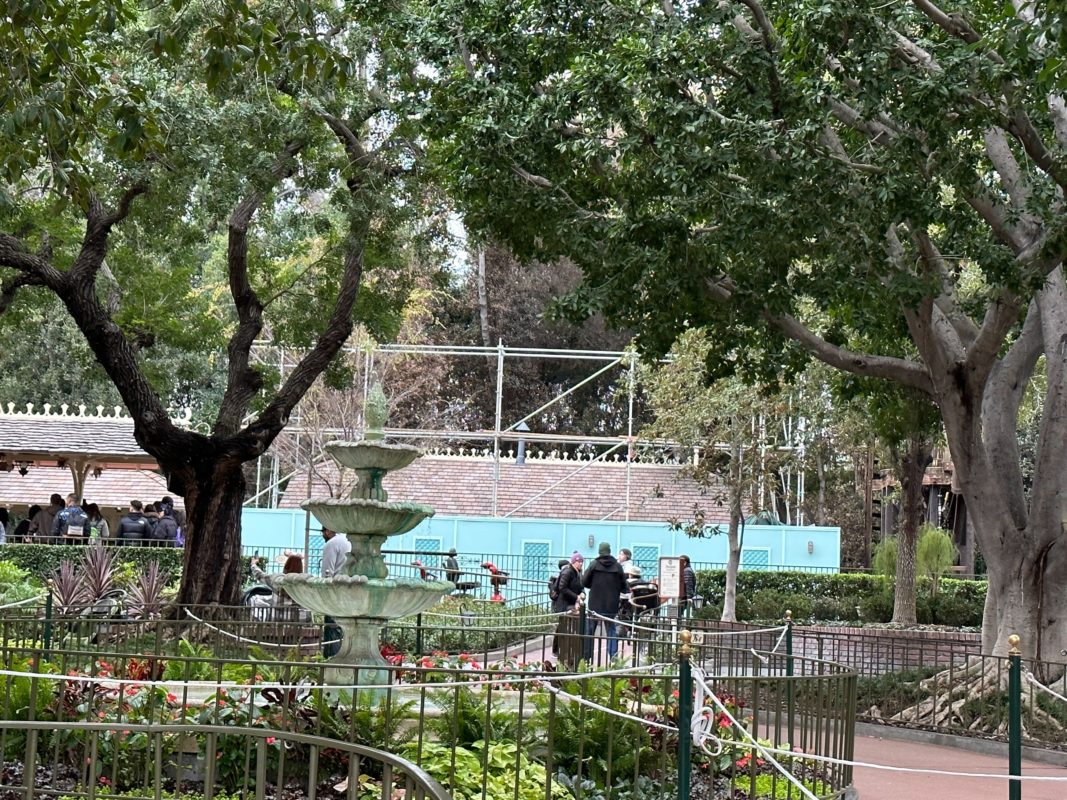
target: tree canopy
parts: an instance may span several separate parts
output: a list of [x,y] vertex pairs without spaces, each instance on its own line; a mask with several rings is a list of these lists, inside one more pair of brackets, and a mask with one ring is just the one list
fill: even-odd
[[[329,3],[160,2],[149,7],[113,2],[24,3],[0,21],[0,60],[6,73],[0,99],[0,306],[6,338],[33,338],[34,328],[22,324],[36,315],[69,316],[134,418],[137,442],[158,460],[172,490],[185,496],[189,523],[182,601],[232,600],[239,586],[239,513],[245,487],[240,465],[265,451],[309,386],[332,366],[344,367],[338,356],[356,320],[380,339],[394,334],[411,282],[406,265],[435,246],[431,195],[417,167],[421,152],[404,117],[392,110],[400,80],[378,28],[382,17]],[[172,424],[167,407],[190,401],[177,374],[187,353],[201,360],[194,372],[213,377],[213,393],[201,408],[214,411],[209,435]],[[256,358],[260,340],[300,350],[301,359],[283,378]],[[213,563],[223,578],[196,568]]]
[[[792,374],[809,355],[859,376],[887,379],[930,396],[939,406],[959,480],[991,569],[984,646],[1003,651],[1009,631],[1020,631],[1030,652],[1067,645],[1067,625],[1047,611],[1046,592],[1067,582],[1067,562],[1046,557],[1062,536],[1063,498],[1056,486],[1067,465],[1062,439],[1066,370],[1058,349],[1067,329],[1067,288],[1060,267],[1064,249],[1067,128],[1059,23],[1035,14],[1031,3],[913,1],[874,5],[813,1],[684,3],[644,0],[426,4],[420,33],[435,150],[472,227],[487,230],[528,258],[571,257],[583,271],[584,285],[561,304],[577,316],[595,311],[636,330],[647,350],[664,353],[680,332],[697,325],[709,329],[715,368],[763,377]],[[1043,351],[1047,385],[1033,490],[1024,496],[1015,431],[1020,399]]]

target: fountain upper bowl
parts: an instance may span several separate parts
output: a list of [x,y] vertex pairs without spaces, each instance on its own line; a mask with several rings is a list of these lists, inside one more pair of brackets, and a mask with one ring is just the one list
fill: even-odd
[[344,466],[353,469],[377,469],[385,471],[399,470],[409,465],[422,454],[419,448],[411,445],[379,442],[375,441],[334,441],[325,445],[326,450],[338,462]]
[[453,583],[445,581],[426,581],[408,578],[369,579],[363,576],[339,576],[323,578],[306,574],[289,574],[275,578],[274,585],[284,590],[300,605],[312,611],[338,618],[363,618],[391,620],[416,614],[434,605],[455,588]]
[[407,502],[383,502],[367,499],[356,498],[348,499],[305,500],[301,507],[310,511],[323,526],[336,532],[385,536],[400,535],[413,529],[423,520],[434,515],[433,507],[423,504]]

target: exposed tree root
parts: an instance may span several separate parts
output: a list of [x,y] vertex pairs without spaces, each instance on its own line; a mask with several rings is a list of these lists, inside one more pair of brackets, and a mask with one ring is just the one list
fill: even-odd
[[[1007,732],[1008,671],[1005,662],[999,659],[974,658],[967,666],[945,670],[919,682],[919,687],[930,696],[890,717],[890,721],[921,727],[955,728],[988,735],[1004,736]],[[1030,730],[1040,728],[1046,731],[1061,732],[1066,728],[1061,722],[1038,705],[1036,692],[1024,684],[1021,692],[1023,739],[1043,737],[1030,735]]]

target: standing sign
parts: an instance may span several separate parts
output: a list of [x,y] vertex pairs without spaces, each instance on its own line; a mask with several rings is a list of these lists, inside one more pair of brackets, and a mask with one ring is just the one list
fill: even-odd
[[684,597],[683,580],[683,571],[680,557],[659,557],[659,591],[661,599],[679,599]]

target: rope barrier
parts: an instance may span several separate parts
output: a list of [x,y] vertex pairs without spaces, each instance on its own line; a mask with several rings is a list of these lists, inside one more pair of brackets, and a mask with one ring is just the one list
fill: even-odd
[[[769,652],[775,652],[784,639],[788,626],[776,626],[767,628],[717,631],[696,631],[705,638],[712,638],[732,636],[754,635],[755,634],[780,632],[780,637],[774,648]],[[668,634],[673,633],[673,628],[663,626],[655,627],[640,625],[599,614],[587,608],[588,617],[615,623],[619,626],[627,628],[661,634]]]
[[1056,692],[1038,681],[1036,677],[1028,669],[1023,672],[1025,678],[1029,683],[1053,697],[1067,704],[1067,697]]
[[[803,782],[782,766],[764,746],[742,725],[734,717],[705,681],[705,673],[698,667],[694,667],[692,672],[697,688],[694,704],[694,713],[690,728],[699,734],[698,744],[709,753],[704,743],[706,738],[716,739],[720,752],[725,745],[720,738],[711,733],[711,725],[706,722],[707,716],[705,712],[705,695],[711,699],[715,707],[751,742],[753,746],[763,754],[765,759],[791,783],[795,785],[803,796],[811,800],[818,800],[817,796],[806,787]],[[700,719],[699,727],[696,719],[699,715]]]
[[198,617],[188,609],[184,609],[185,613],[195,621],[216,632],[240,642],[252,644],[258,646],[271,647],[281,649],[297,649],[314,646],[316,648],[339,643],[343,640],[337,639],[311,644],[282,644],[274,642],[265,642],[244,637],[222,629]]
[[[937,775],[955,777],[1041,782],[1067,782],[1067,776],[1012,776],[1000,773],[975,773],[926,768],[904,767],[852,760],[788,750],[762,745],[737,721],[705,682],[706,675],[696,667],[693,674],[698,686],[703,686],[705,692],[734,725],[744,732],[752,744],[731,743],[746,749],[757,749],[772,761],[768,756],[772,754],[804,761],[810,761],[832,765],[856,767],[896,772]],[[722,740],[712,734],[710,738]]]
[[546,690],[567,700],[583,706],[595,709],[616,717],[636,722],[654,728],[667,731],[673,731],[677,730],[675,726],[665,724],[627,714],[593,702],[579,696],[568,693],[550,683],[545,683]]
[[22,606],[41,601],[47,598],[47,594],[41,594],[41,595],[16,602],[0,605],[0,610]]
[[[488,619],[494,616],[485,614],[481,615],[471,614],[465,617],[461,614],[449,614],[424,611],[421,616],[428,617],[443,618],[457,620],[475,620]],[[523,620],[544,619],[556,619],[570,612],[559,612],[557,613],[543,613],[531,615],[520,615],[516,618]]]
[[[639,673],[655,672],[673,665],[661,664],[566,676],[543,674],[526,677],[493,677],[489,675],[480,675],[469,680],[403,684],[343,684],[339,685],[302,682],[291,684],[272,683],[250,684],[233,681],[179,681],[141,680],[100,676],[42,673],[0,669],[0,676],[16,677],[54,681],[137,687],[184,688],[238,690],[254,693],[267,689],[276,690],[317,690],[338,691],[420,689],[435,689],[465,687],[481,687],[500,684],[507,685],[541,683],[566,677],[576,680],[609,677],[624,677]],[[353,665],[353,671],[375,668]],[[400,667],[397,671],[414,671],[413,667]],[[346,670],[348,665],[328,664]],[[453,673],[459,670],[448,670]]]

